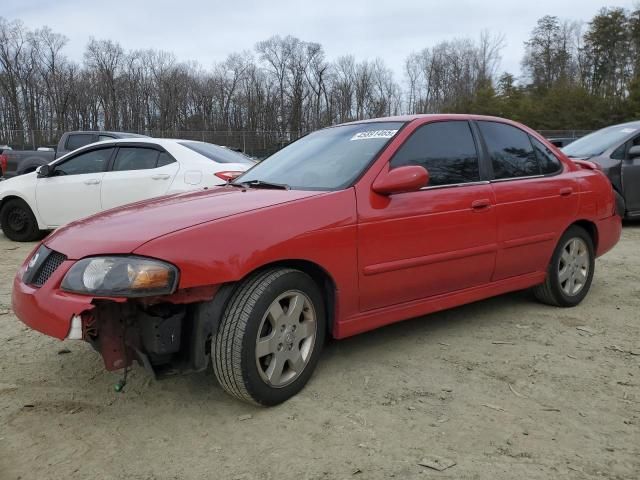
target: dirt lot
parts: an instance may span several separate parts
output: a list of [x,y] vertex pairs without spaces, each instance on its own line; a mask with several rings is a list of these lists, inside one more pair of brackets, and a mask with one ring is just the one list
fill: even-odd
[[[0,236],[0,479],[184,479],[295,479],[446,478],[463,479],[640,478],[640,225],[626,225],[620,246],[598,261],[591,293],[580,307],[565,311],[537,304],[527,292],[508,295],[396,325],[327,346],[315,376],[301,394],[278,408],[259,409],[239,403],[223,393],[210,372],[153,383],[142,368],[134,369],[125,393],[117,395],[112,388],[119,376],[104,371],[100,358],[85,343],[59,342],[26,329],[10,312],[10,291],[13,274],[32,246],[13,243]],[[456,465],[440,473],[418,464],[434,455],[455,461]]]

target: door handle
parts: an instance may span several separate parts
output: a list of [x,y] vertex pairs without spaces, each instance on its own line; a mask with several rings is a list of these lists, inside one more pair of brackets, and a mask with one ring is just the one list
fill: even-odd
[[100,180],[96,179],[90,179],[83,182],[87,185],[96,185],[100,184]]
[[573,192],[573,188],[569,187],[563,187],[565,188],[561,188],[559,192],[560,196],[568,196],[572,194]]
[[151,177],[151,178],[155,180],[166,180],[170,178],[170,175],[166,174],[156,174]]
[[479,211],[484,210],[490,208],[492,202],[488,199],[479,199],[472,202],[471,207],[474,211]]

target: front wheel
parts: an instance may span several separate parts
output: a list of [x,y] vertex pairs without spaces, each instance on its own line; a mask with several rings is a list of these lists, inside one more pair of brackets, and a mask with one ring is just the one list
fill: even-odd
[[9,200],[4,204],[0,213],[0,225],[6,237],[13,241],[22,242],[35,241],[43,238],[44,232],[39,230],[37,221],[32,211],[27,203],[20,199],[15,198]]
[[215,375],[223,388],[232,395],[242,400],[266,406],[276,405],[292,397],[304,387],[316,366],[325,337],[326,319],[323,297],[318,287],[311,277],[301,271],[288,268],[276,268],[258,272],[242,282],[230,300],[212,343],[212,356]]
[[590,235],[581,227],[573,225],[562,236],[555,250],[548,268],[547,277],[544,283],[534,288],[534,294],[539,301],[551,305],[561,307],[572,307],[578,305],[586,296],[590,288],[594,272],[595,262],[594,246]]

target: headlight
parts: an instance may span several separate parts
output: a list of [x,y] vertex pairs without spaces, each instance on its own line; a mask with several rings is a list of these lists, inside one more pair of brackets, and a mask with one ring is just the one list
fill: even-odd
[[132,256],[108,256],[87,258],[79,261],[68,271],[61,285],[63,290],[71,292],[101,296],[140,297],[170,294],[174,292],[178,282],[178,270],[174,265],[157,260]]

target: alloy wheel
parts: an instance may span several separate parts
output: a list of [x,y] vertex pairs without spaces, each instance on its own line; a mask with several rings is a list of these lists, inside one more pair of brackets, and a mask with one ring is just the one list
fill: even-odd
[[281,388],[290,384],[300,375],[311,359],[317,333],[317,322],[315,310],[311,301],[307,295],[300,291],[291,290],[281,294],[272,302],[262,319],[258,331],[255,348],[255,354],[258,371],[262,379],[272,387]]

